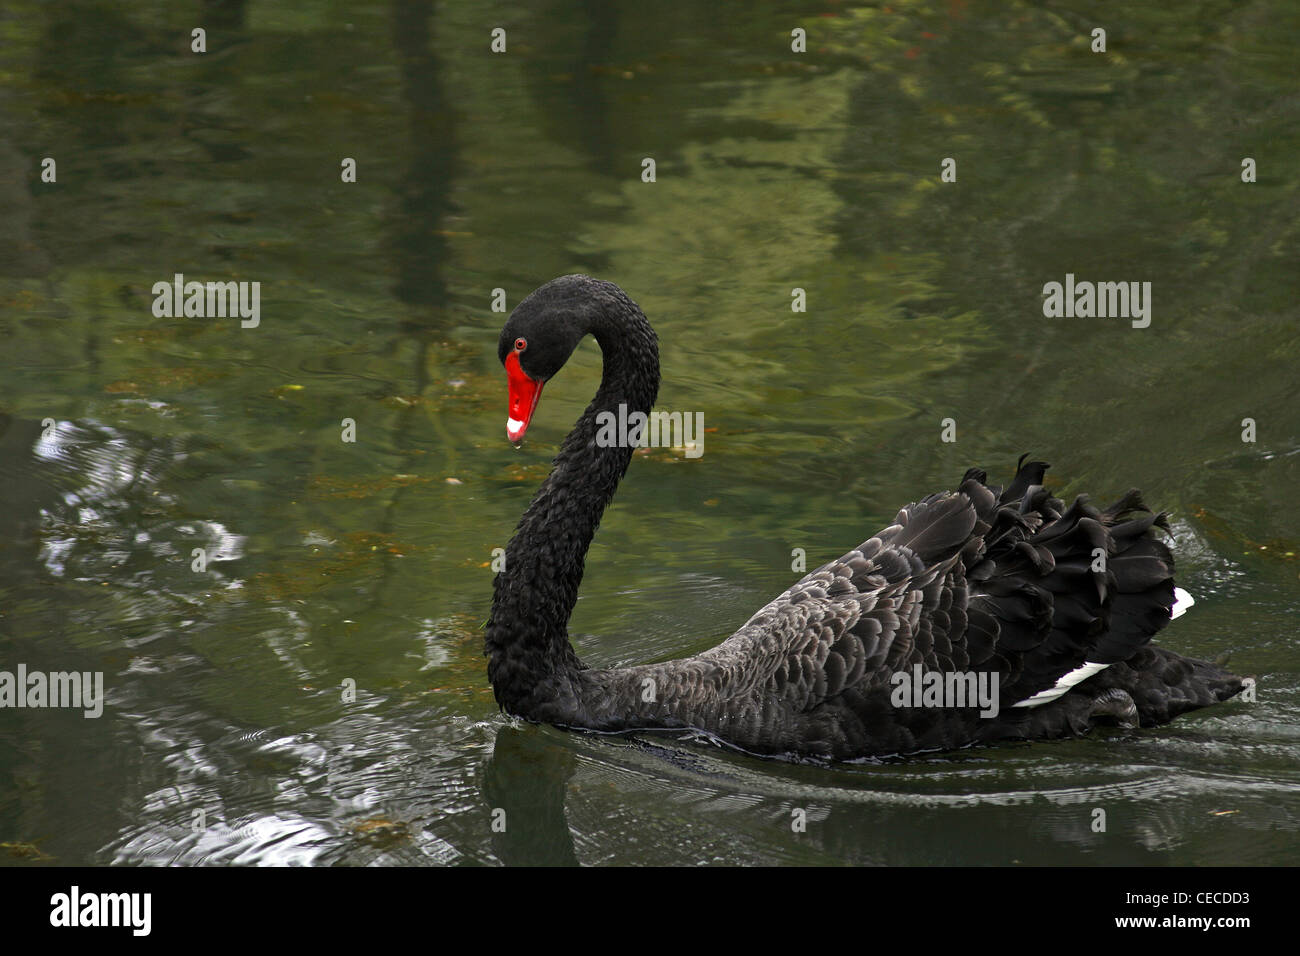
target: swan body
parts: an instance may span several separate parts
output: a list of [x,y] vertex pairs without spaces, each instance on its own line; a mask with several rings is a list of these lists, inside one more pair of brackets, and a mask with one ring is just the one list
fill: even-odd
[[971,468],[955,488],[904,506],[888,527],[836,560],[811,571],[717,646],[694,657],[626,668],[589,668],[575,654],[566,635],[588,545],[632,457],[632,447],[608,447],[596,440],[597,416],[620,406],[648,413],[657,396],[659,372],[656,336],[641,310],[613,283],[573,274],[542,285],[516,307],[503,330],[498,349],[510,382],[509,438],[521,441],[543,389],[586,334],[593,334],[603,351],[604,373],[597,394],[564,441],[551,470],[519,522],[496,580],[485,642],[489,677],[501,708],[521,718],[607,733],[652,728],[699,730],[749,753],[795,759],[845,760],[948,749],[1001,740],[1054,738],[1083,734],[1099,723],[1150,727],[1239,693],[1243,679],[1151,643],[1151,639],[1186,603],[1175,596],[1172,555],[1152,530],[1166,527],[1165,515],[1149,512],[1136,489],[1105,509],[1081,496],[1067,507],[1042,487],[1046,463],[1023,460],[1006,488],[988,485],[985,472]]

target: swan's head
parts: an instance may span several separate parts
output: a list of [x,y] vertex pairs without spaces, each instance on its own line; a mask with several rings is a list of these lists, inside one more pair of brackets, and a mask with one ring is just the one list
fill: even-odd
[[564,365],[580,341],[592,328],[598,310],[602,308],[611,288],[621,294],[613,284],[581,275],[559,277],[539,287],[516,306],[502,330],[498,347],[499,358],[507,372],[509,396],[507,435],[516,444],[523,439],[545,383]]

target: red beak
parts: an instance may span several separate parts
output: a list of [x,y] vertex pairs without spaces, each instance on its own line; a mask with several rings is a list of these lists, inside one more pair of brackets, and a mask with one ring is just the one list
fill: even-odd
[[522,370],[517,352],[511,352],[507,357],[505,363],[508,380],[509,402],[509,412],[507,424],[507,434],[510,441],[517,444],[522,440],[538,403],[544,382],[533,379]]

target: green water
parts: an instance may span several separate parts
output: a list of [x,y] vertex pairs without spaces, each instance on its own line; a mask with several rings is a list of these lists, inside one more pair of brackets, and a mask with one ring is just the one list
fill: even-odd
[[[1294,68],[1300,13],[1285,1],[1146,9],[1017,3],[589,3],[265,2],[194,4],[10,0],[0,17],[0,670],[103,671],[108,702],[97,720],[69,710],[0,709],[0,863],[1079,863],[1293,863],[1300,860],[1300,417],[1296,285],[1300,121]],[[871,536],[906,502],[955,484],[973,463],[1005,481],[1022,451],[1050,460],[1055,491],[1109,499],[1136,485],[1172,517],[1180,582],[1199,602],[1162,640],[1259,678],[1258,700],[1205,710],[1163,729],[836,768],[774,764],[674,739],[589,737],[510,721],[495,709],[481,654],[493,559],[600,377],[600,349],[589,339],[547,390],[521,451],[507,444],[494,289],[512,306],[544,280],[578,270],[618,282],[646,311],[662,341],[661,408],[704,413],[703,456],[657,449],[636,458],[592,548],[570,634],[592,664],[627,664],[694,653],[718,641],[795,580],[793,548],[815,566]],[[1042,287],[1066,277],[1153,283],[1151,323],[1042,316]],[[152,286],[179,273],[196,280],[261,282],[260,320],[154,317]],[[207,23],[207,54],[190,53],[190,30]],[[808,53],[790,52],[792,28],[808,30]],[[1096,25],[1107,28],[1107,53],[1088,49]],[[507,52],[489,51],[495,26],[507,29]],[[957,182],[939,181],[944,157],[956,159]],[[343,158],[356,159],[357,182],[340,182]],[[57,182],[41,182],[43,158],[56,159]],[[1242,158],[1256,160],[1257,182],[1242,183]],[[791,289],[806,290],[807,312],[791,311]]]

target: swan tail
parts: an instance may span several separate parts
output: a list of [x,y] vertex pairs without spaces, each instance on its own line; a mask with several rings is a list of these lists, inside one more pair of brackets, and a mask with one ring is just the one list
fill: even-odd
[[[1180,669],[1182,658],[1167,651],[1140,653],[1169,621],[1175,600],[1173,555],[1152,529],[1168,529],[1167,515],[1150,511],[1135,488],[1102,510],[1082,495],[1067,507],[1041,486],[1047,464],[1024,459],[1020,460],[1015,478],[1005,490],[986,486],[982,470],[967,471],[960,491],[972,501],[977,516],[974,532],[962,552],[970,592],[967,643],[972,664],[1000,670],[1003,706],[1032,708],[1051,703],[1078,687],[1110,686],[1100,676],[1119,663],[1153,668],[1152,687],[1165,686],[1165,701],[1158,705],[1134,695],[1143,723],[1161,722],[1183,702],[1192,707],[1214,702],[1240,689],[1240,680],[1220,671]],[[1145,696],[1160,698],[1149,686]]]
[[1120,662],[1100,674],[1086,690],[1091,696],[1118,689],[1128,694],[1134,702],[1140,726],[1149,727],[1166,723],[1185,713],[1228,700],[1242,691],[1246,683],[1245,679],[1227,671],[1217,663],[1185,657],[1159,645],[1149,644],[1140,649],[1126,661]]

